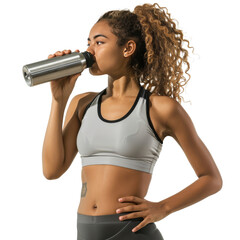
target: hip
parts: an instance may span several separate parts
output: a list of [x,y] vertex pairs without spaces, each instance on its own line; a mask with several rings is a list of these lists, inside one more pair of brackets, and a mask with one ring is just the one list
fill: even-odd
[[145,226],[136,232],[132,232],[132,229],[138,225],[144,218],[137,218],[120,221],[118,217],[129,213],[130,212],[123,212],[125,213],[93,216],[77,213],[77,240],[116,240],[120,239],[129,240],[163,240],[161,233],[157,227],[155,223],[150,223]]

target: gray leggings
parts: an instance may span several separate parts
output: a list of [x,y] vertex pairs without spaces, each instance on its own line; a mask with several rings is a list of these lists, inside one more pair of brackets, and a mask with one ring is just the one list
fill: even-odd
[[108,215],[103,215],[95,216],[85,215],[77,213],[77,240],[137,240],[163,240],[163,238],[155,223],[150,223],[136,232],[132,232],[132,229],[140,223],[144,218],[139,218],[129,219],[121,221],[119,220],[119,216],[131,213],[129,212],[124,212],[124,213]]

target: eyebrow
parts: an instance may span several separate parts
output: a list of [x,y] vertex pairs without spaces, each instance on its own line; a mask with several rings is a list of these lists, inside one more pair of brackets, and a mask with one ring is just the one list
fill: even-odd
[[[102,34],[97,34],[99,35],[95,35],[93,38],[93,39],[97,39],[96,38],[101,36],[107,38],[108,38],[108,37]],[[90,41],[91,41],[89,37],[87,40]]]

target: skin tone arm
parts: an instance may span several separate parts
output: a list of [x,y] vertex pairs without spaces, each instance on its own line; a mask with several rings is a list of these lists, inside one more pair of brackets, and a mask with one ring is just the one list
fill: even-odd
[[[63,117],[65,108],[70,95],[74,87],[77,78],[82,74],[80,73],[66,77],[60,78],[56,81],[51,81],[50,84],[52,95],[52,102],[50,115],[45,135],[42,151],[42,162],[43,172],[44,176],[48,179],[55,179],[59,177],[67,170],[74,158],[77,152],[75,141],[77,132],[80,126],[79,120],[75,111],[79,99],[83,95],[75,96],[70,103],[65,120],[64,127],[62,130]],[[60,56],[71,53],[71,50],[65,50],[62,52],[58,51],[54,54],[49,55],[48,59],[49,58]],[[79,50],[74,51],[79,53]]]
[[183,150],[187,158],[198,177],[198,179],[181,191],[159,202],[152,202],[133,196],[124,196],[118,201],[123,202],[133,202],[137,205],[130,205],[116,210],[117,213],[124,212],[134,212],[119,218],[122,220],[134,218],[141,217],[145,218],[141,223],[132,230],[137,231],[149,223],[158,221],[164,218],[170,214],[179,210],[187,207],[219,191],[222,186],[222,179],[217,167],[211,155],[206,147],[199,137],[189,116],[179,103],[174,100],[167,97],[156,97],[153,106],[154,110],[158,117],[160,123],[163,127],[163,131],[159,135],[163,140],[163,136],[171,136],[176,140]]
[[[186,112],[179,103],[171,99],[164,99],[165,103],[164,105],[167,109],[165,114],[158,111],[158,115],[163,117],[164,121],[166,135],[172,136],[176,140],[183,150],[187,158],[194,170],[199,179],[178,193],[164,200],[165,205],[167,213],[169,214],[191,205],[215,193],[221,189],[222,185],[222,179],[218,169],[210,153],[204,144],[199,137],[190,118]],[[158,106],[162,106],[159,103]]]
[[64,111],[66,104],[62,104],[57,102],[58,101],[53,100],[52,102],[50,115],[47,128],[45,135],[42,152],[42,162],[43,172],[44,176],[48,179],[53,179],[54,174],[55,174],[62,165],[64,160],[64,148],[62,134],[62,127],[63,117]]

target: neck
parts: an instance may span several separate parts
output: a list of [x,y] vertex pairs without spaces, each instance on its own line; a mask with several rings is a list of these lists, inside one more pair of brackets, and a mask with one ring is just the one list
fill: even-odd
[[140,86],[139,82],[138,81],[135,77],[128,77],[124,76],[115,79],[110,76],[108,78],[108,86],[106,90],[106,97],[118,98],[131,97],[136,97],[137,93],[139,92]]

